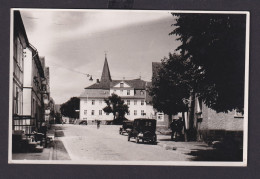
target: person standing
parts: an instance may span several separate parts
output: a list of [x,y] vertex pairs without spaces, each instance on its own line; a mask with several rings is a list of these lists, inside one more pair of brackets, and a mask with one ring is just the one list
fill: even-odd
[[101,128],[100,127],[101,120],[100,122],[98,119],[97,124],[97,129]]

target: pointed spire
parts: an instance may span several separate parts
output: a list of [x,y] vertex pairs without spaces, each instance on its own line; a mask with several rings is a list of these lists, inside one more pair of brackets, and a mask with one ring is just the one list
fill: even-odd
[[101,78],[101,82],[111,82],[112,81],[109,68],[107,60],[107,56],[105,52],[105,60],[103,68],[103,70]]

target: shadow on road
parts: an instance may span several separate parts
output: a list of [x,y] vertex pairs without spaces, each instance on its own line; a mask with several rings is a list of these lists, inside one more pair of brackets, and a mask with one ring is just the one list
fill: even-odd
[[194,156],[193,161],[243,161],[243,151],[242,149],[238,150],[226,150],[216,149],[213,149],[209,150],[201,150],[191,151],[188,155]]
[[172,141],[170,138],[168,139],[158,139],[158,141]]

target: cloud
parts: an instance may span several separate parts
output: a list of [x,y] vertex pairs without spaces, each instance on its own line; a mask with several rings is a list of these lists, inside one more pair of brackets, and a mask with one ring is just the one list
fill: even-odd
[[126,79],[137,78],[141,74],[144,80],[151,80],[151,62],[155,61],[159,61],[171,51],[176,48],[177,44],[174,37],[168,35],[172,29],[171,25],[174,21],[172,15],[165,11],[161,12],[151,11],[112,11],[108,10],[96,11],[72,11],[22,10],[21,12],[27,34],[29,41],[38,49],[40,56],[45,56],[46,62],[46,66],[50,66],[51,95],[57,103],[63,103],[71,97],[80,95],[83,89],[93,83],[89,81],[86,76],[75,71],[92,74],[94,79],[100,78],[102,71],[104,60],[104,51],[108,51],[108,61],[111,73],[113,79],[122,79],[124,76]]

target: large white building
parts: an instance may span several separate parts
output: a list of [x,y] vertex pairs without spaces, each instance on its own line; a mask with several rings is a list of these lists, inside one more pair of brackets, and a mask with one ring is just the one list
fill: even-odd
[[89,122],[97,120],[106,121],[113,120],[113,114],[108,114],[104,113],[103,109],[106,105],[104,99],[107,98],[114,93],[121,97],[124,101],[129,107],[129,113],[125,115],[126,119],[133,120],[136,118],[142,117],[149,118],[154,118],[155,113],[152,106],[148,100],[147,88],[148,82],[144,81],[140,79],[126,80],[112,80],[107,60],[107,58],[105,58],[101,80],[94,84],[85,88],[84,92],[80,96],[80,120],[88,120]]

